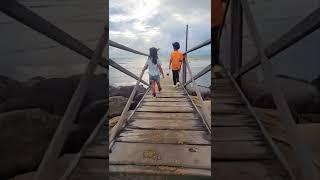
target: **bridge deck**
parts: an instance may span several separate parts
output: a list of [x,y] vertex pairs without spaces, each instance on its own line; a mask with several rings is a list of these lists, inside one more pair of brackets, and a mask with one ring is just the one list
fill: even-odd
[[107,123],[103,128],[80,161],[72,178],[80,180],[93,178],[104,179],[108,170],[112,174],[119,174],[123,178],[124,174],[129,179],[138,174],[178,175],[207,177],[211,175],[211,165],[213,169],[212,176],[216,179],[231,180],[235,179],[272,180],[280,180],[289,179],[287,171],[283,167],[262,132],[256,120],[250,112],[232,81],[226,76],[219,79],[214,78],[213,99],[213,122],[211,126],[213,134],[212,141],[210,135],[201,120],[187,95],[182,88],[172,88],[170,76],[162,80],[163,90],[157,98],[152,98],[150,93],[144,98],[129,122],[117,137],[111,153],[107,154]]
[[161,80],[162,91],[157,96],[157,98],[153,98],[150,91],[146,96],[140,105],[134,113],[130,121],[117,138],[109,157],[109,172],[133,173],[170,174],[201,175],[210,177],[211,171],[211,164],[210,160],[211,152],[211,146],[210,135],[201,120],[186,93],[182,87],[174,88],[172,85],[171,78],[168,76]]

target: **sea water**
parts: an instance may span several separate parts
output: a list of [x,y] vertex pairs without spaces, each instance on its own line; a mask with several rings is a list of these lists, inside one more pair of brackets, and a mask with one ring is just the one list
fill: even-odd
[[[147,61],[147,57],[143,56],[131,56],[129,57],[109,57],[114,61],[134,74],[139,77],[142,69]],[[110,66],[109,71],[109,84],[113,86],[123,86],[132,85],[136,84],[136,80],[114,68]],[[211,59],[210,55],[188,55],[188,61],[190,65],[193,76],[195,75],[207,66],[211,64]],[[202,86],[209,87],[211,84],[211,75],[210,71],[195,81],[197,84]],[[165,75],[168,73],[173,73],[169,69],[169,57],[161,56],[163,57],[159,57],[160,61],[161,61],[163,70]],[[148,70],[144,74],[142,79],[147,82],[149,81]],[[187,71],[187,80],[191,79]],[[180,80],[181,78],[181,70],[180,72]]]

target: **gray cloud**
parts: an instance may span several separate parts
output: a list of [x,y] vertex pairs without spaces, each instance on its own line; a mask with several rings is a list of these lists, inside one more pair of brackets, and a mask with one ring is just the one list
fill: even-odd
[[[210,38],[211,7],[210,0],[195,1],[193,0],[178,0],[174,1],[164,0],[153,1],[147,0],[122,0],[124,1],[111,0],[109,4],[110,8],[110,39],[142,51],[146,52],[148,48],[153,46],[161,48],[160,54],[164,55],[168,55],[172,48],[171,43],[175,41],[180,42],[182,48],[180,49],[184,50],[186,24],[189,24],[189,47],[196,45]],[[110,56],[126,54],[128,53],[113,48],[110,48]],[[209,46],[195,53],[209,54],[210,50]]]

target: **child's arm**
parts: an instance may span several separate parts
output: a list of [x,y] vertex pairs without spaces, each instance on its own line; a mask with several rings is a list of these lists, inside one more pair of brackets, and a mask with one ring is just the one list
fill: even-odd
[[159,67],[160,73],[161,73],[163,78],[164,78],[164,75],[163,70],[160,64],[158,64],[158,69]]
[[170,57],[169,68],[170,71],[171,67],[172,59]]

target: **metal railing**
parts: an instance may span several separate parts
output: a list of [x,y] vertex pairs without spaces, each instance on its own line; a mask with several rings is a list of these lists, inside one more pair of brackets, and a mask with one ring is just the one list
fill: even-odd
[[[261,129],[267,140],[284,166],[289,172],[292,179],[311,180],[319,179],[311,157],[311,152],[308,146],[303,142],[302,137],[298,130],[294,119],[290,109],[286,101],[284,94],[281,89],[281,87],[277,80],[273,75],[273,71],[271,63],[269,59],[279,53],[291,46],[311,33],[320,27],[320,10],[319,8],[314,11],[286,33],[278,39],[265,48],[249,6],[247,0],[241,0],[237,2],[232,1],[232,13],[238,12],[237,16],[242,18],[242,12],[246,20],[249,31],[253,38],[253,41],[258,53],[253,59],[243,66],[241,63],[241,57],[232,58],[231,61],[240,61],[238,68],[230,67],[230,69],[237,69],[233,73],[228,70],[228,74],[246,101],[249,108],[256,118]],[[261,64],[267,87],[270,87],[272,96],[278,112],[280,120],[285,121],[289,142],[293,148],[293,151],[296,163],[299,167],[299,172],[295,175],[292,170],[288,165],[283,155],[276,146],[268,134],[263,125],[256,115],[254,110],[242,92],[239,83],[234,79],[238,79],[251,70]],[[224,25],[226,15],[230,8],[226,8],[224,15],[223,23],[218,32],[218,43],[219,43]],[[237,35],[242,37],[241,32],[234,30],[237,29],[242,29],[242,23],[241,28],[235,27],[231,27],[232,33],[236,33]],[[232,48],[230,54],[242,54],[234,51],[242,51],[241,47],[235,47],[237,48]],[[230,66],[234,66],[237,64],[230,62]],[[231,44],[236,41],[231,40]],[[231,22],[232,25],[235,22]]]

